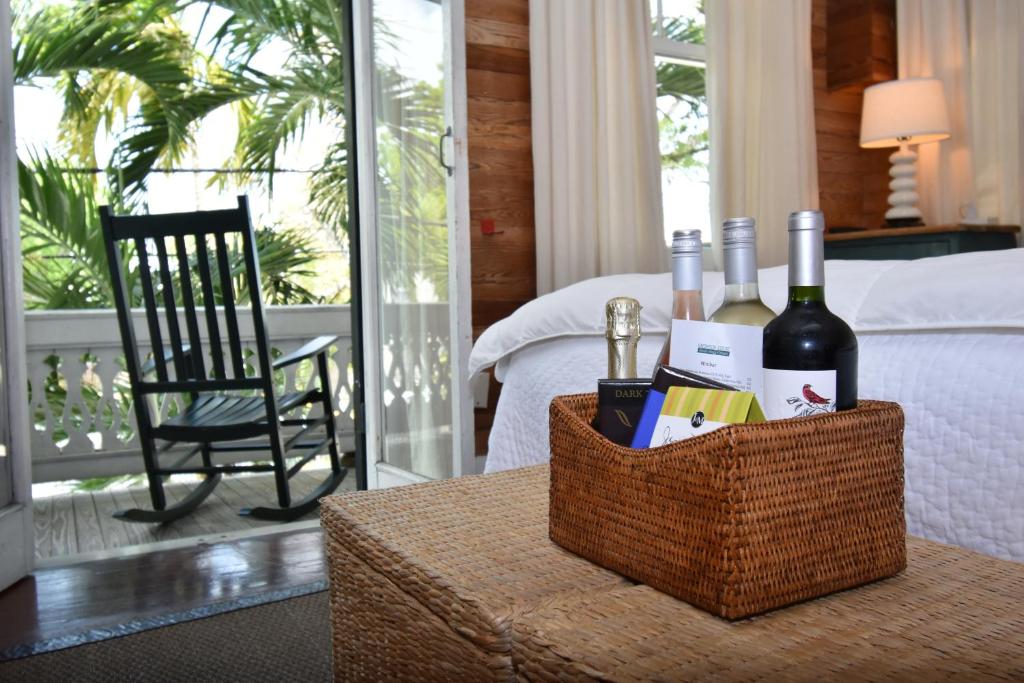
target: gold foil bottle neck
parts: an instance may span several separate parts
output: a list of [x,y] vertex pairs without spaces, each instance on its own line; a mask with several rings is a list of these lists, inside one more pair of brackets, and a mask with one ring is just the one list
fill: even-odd
[[637,377],[636,365],[637,347],[640,337],[640,314],[641,306],[637,300],[629,297],[615,297],[606,303],[606,337],[608,348],[608,378],[613,379],[628,379]]
[[617,338],[626,338],[640,335],[640,304],[636,299],[628,297],[616,297],[609,300],[606,304],[606,338],[610,339]]

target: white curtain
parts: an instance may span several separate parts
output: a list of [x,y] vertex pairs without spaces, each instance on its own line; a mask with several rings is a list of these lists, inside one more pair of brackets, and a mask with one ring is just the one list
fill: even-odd
[[663,235],[660,184],[660,161],[655,103],[656,94],[649,8],[647,0],[529,0],[537,272],[538,295],[590,277],[629,272],[662,272],[669,266]]
[[974,154],[974,179],[978,216],[993,216],[1002,223],[1021,225],[1023,218],[1021,205],[1024,200],[1024,3],[1019,0],[972,0],[969,5],[971,60],[971,136]]
[[951,137],[942,142],[917,145],[919,206],[926,224],[935,225],[959,222],[961,208],[973,200],[974,194],[968,109],[970,81],[967,9],[965,0],[900,0],[897,7],[899,78],[934,76],[943,80],[951,128]]
[[721,264],[721,224],[725,217],[754,216],[758,225],[758,257],[761,267],[786,263],[788,256],[787,217],[791,211],[818,207],[818,194],[811,43],[811,0],[714,0],[705,4],[707,26],[711,199],[711,215],[717,259]]
[[1020,224],[1024,150],[1022,146],[1022,61],[1024,57],[1024,4],[1018,0],[898,0],[897,7],[899,77],[937,77],[943,81],[950,114],[951,137],[943,142],[919,145],[918,177],[919,203],[926,224],[951,224],[959,221],[972,203],[981,217],[992,217],[1004,223]]

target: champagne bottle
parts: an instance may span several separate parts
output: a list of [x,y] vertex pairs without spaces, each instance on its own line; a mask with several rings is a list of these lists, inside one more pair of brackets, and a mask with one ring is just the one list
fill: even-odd
[[640,304],[635,298],[617,297],[606,302],[606,336],[608,351],[608,379],[598,379],[598,411],[593,426],[608,439],[621,445],[630,445],[651,385],[649,380],[637,379],[637,347],[640,337]]
[[768,419],[803,416],[854,408],[857,403],[857,340],[849,325],[827,309],[824,296],[823,216],[820,211],[805,210],[793,213],[789,218],[789,301],[786,309],[765,327],[763,339],[764,395],[764,412]]
[[640,337],[640,303],[635,299],[628,297],[615,297],[606,303],[606,336],[608,351],[608,379],[631,379],[637,377],[637,347]]
[[[702,297],[702,267],[703,246],[699,229],[673,231],[672,262],[673,298],[672,319],[704,321],[704,311]],[[654,370],[655,374],[662,365],[670,365],[671,333],[671,321],[669,322],[669,333]]]
[[775,313],[762,302],[759,295],[756,244],[755,222],[753,218],[728,218],[723,224],[723,246],[725,266],[725,294],[723,303],[708,319],[713,322],[750,325],[763,327],[775,317]]

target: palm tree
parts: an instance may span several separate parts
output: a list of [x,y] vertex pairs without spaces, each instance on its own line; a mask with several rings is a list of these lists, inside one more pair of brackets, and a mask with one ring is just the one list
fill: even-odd
[[[79,164],[94,165],[96,131],[114,131],[119,120],[125,123],[107,167],[117,201],[130,209],[143,199],[148,175],[158,163],[175,163],[189,150],[198,123],[220,107],[233,106],[240,124],[234,155],[226,164],[241,169],[240,181],[271,188],[281,153],[315,123],[337,130],[310,182],[310,205],[314,214],[344,250],[348,227],[344,91],[344,33],[337,0],[87,0],[71,6],[53,5],[15,13],[16,84],[29,84],[46,77],[58,78],[65,102],[61,136]],[[432,152],[442,119],[441,93],[383,68],[379,80],[389,101],[402,103],[408,116],[381,140],[382,189],[400,179],[387,176],[388,137],[405,157],[401,173],[439,174]],[[385,257],[410,245],[427,254],[417,272],[396,269],[387,276],[394,287],[409,290],[416,276],[431,278],[439,290],[446,285],[446,249],[422,250],[422,244],[445,246],[445,241],[432,238],[434,206],[393,201],[392,205],[407,230],[394,230],[380,245]],[[212,40],[202,47],[181,28],[178,18],[190,6],[205,11],[199,34],[219,16]],[[269,46],[283,47],[287,55],[275,74],[258,69],[255,58]]]
[[[708,149],[708,133],[706,124],[699,121],[707,116],[705,70],[701,67],[665,61],[658,64],[656,68],[657,96],[666,100],[668,104],[659,108],[659,126],[662,132],[661,140],[671,140],[671,149],[662,150],[662,167],[684,168],[704,165],[698,154]],[[675,18],[666,22],[663,29],[667,38],[677,41],[691,43],[704,43],[704,25],[691,19]]]
[[[32,309],[112,308],[114,304],[106,255],[99,222],[97,193],[90,177],[67,171],[63,163],[51,157],[31,158],[29,165],[19,161],[19,176],[24,284],[26,307]],[[277,304],[315,303],[316,296],[300,284],[303,278],[313,278],[316,274],[314,266],[318,251],[312,239],[295,231],[261,228],[256,231],[257,249],[260,255],[261,285],[266,303]],[[241,243],[229,240],[229,260],[238,301],[247,301],[248,291]],[[143,305],[133,251],[127,250],[120,266],[134,306]]]

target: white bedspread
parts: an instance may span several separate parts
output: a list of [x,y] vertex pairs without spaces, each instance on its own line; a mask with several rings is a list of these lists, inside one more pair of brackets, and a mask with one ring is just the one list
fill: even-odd
[[[1024,249],[902,262],[826,262],[829,306],[854,326],[860,345],[859,390],[862,397],[899,401],[905,409],[906,507],[909,533],[1024,562]],[[471,365],[475,370],[494,364],[503,386],[489,442],[487,472],[545,462],[549,458],[547,408],[554,395],[594,390],[596,378],[605,374],[606,355],[601,312],[604,300],[618,294],[637,296],[645,306],[644,331],[662,329],[641,339],[639,366],[652,368],[668,318],[667,275],[599,278],[538,299],[488,330],[474,349]],[[777,311],[783,307],[786,289],[784,269],[767,269],[760,275],[765,302]],[[721,298],[721,273],[708,273],[705,280],[706,304],[712,309]]]

